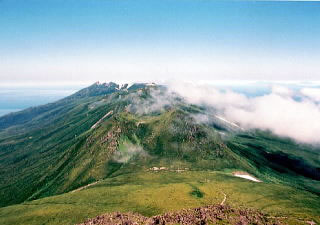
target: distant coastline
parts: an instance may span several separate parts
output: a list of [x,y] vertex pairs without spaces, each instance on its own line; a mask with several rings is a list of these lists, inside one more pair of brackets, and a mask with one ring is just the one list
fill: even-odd
[[37,86],[31,87],[25,86],[27,87],[22,87],[16,86],[18,87],[2,87],[0,91],[0,117],[12,112],[23,110],[30,107],[45,104],[56,101],[69,95],[77,91],[81,87],[75,86],[57,86],[47,87]]

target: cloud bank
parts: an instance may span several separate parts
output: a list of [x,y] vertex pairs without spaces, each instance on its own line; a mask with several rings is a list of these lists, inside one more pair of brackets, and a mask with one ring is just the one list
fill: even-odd
[[282,86],[273,86],[271,93],[255,97],[249,97],[245,95],[228,90],[220,90],[209,85],[199,85],[187,83],[170,83],[169,88],[185,98],[188,103],[205,105],[213,107],[223,116],[229,120],[238,124],[245,129],[256,129],[269,130],[275,134],[280,136],[292,138],[298,142],[316,144],[320,143],[320,89],[314,88],[303,88],[299,90],[295,90]]

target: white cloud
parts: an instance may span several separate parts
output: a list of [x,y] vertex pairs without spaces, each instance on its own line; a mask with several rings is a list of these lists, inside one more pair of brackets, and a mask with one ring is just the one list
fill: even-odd
[[276,135],[284,136],[292,138],[300,142],[315,143],[320,142],[320,137],[316,134],[320,134],[320,122],[318,118],[320,118],[320,108],[315,103],[308,101],[297,102],[290,97],[284,97],[273,92],[272,94],[255,98],[249,101],[248,110],[245,108],[230,107],[225,109],[225,116],[228,118],[241,124],[241,127],[265,129],[272,131]]
[[141,115],[144,114],[158,112],[162,111],[165,107],[170,106],[176,104],[176,97],[177,97],[174,93],[158,90],[160,89],[150,89],[150,98],[141,98],[142,92],[143,91],[136,93],[131,94],[128,96],[132,102],[133,103],[128,106],[128,110],[131,112],[136,113]]
[[301,93],[305,96],[317,102],[320,102],[320,89],[318,88],[303,88],[302,90],[301,88]]
[[115,152],[115,153],[113,156],[113,160],[114,160],[120,163],[126,163],[133,157],[137,155],[143,156],[144,157],[148,156],[148,153],[144,151],[142,147],[138,145],[136,145],[129,143],[124,143],[124,148],[121,152],[120,150]]
[[[245,95],[229,91],[220,91],[211,86],[205,85],[200,85],[181,83],[176,84],[170,83],[170,88],[185,98],[189,102],[195,104],[203,104],[211,106],[215,108],[229,120],[240,124],[240,126],[248,129],[255,128],[272,131],[276,135],[292,138],[299,142],[310,143],[320,143],[320,115],[320,106],[314,100],[318,100],[320,89],[303,89],[298,93],[285,87],[279,86],[272,87],[272,93],[253,98],[249,98]],[[297,94],[307,96],[310,98],[303,98],[298,101],[293,98]]]
[[272,93],[285,97],[291,96],[293,95],[293,91],[286,87],[278,85],[274,85],[272,88]]

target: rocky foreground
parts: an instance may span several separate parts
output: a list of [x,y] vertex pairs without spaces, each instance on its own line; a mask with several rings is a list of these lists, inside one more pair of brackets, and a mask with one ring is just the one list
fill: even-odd
[[224,224],[245,225],[249,224],[262,225],[281,225],[285,223],[278,219],[273,217],[269,217],[259,212],[246,209],[232,209],[231,207],[222,205],[211,205],[209,206],[191,209],[186,209],[179,211],[155,216],[148,218],[136,213],[124,213],[116,212],[102,215],[92,219],[90,219],[80,225],[154,225],[159,224],[163,225],[168,224],[195,225],[218,224]]

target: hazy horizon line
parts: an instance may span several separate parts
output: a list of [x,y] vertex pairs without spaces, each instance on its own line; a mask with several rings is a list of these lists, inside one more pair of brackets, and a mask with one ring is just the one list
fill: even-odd
[[7,88],[16,87],[35,87],[42,86],[46,87],[77,86],[88,86],[98,82],[101,83],[106,83],[113,82],[119,84],[145,83],[167,84],[177,82],[189,83],[215,85],[239,85],[262,84],[268,84],[301,85],[309,85],[313,86],[316,85],[320,85],[320,80],[303,80],[299,79],[293,80],[295,79],[289,80],[272,80],[264,79],[266,80],[258,79],[223,79],[201,80],[180,80],[176,79],[164,80],[121,80],[111,79],[109,80],[82,81],[48,81],[44,82],[42,81],[38,82],[32,81],[12,81],[4,82],[0,83],[0,87],[9,87]]

